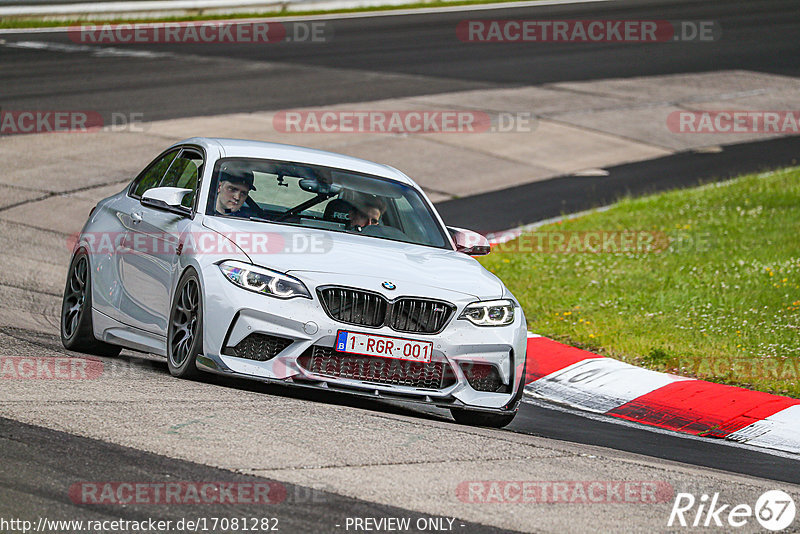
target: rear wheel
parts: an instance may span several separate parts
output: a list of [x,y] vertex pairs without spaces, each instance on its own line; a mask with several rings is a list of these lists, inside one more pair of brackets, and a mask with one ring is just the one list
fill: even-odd
[[96,339],[94,335],[92,319],[91,276],[88,257],[84,250],[79,250],[74,256],[69,268],[67,281],[62,302],[61,319],[61,338],[63,346],[69,350],[104,356],[117,356],[122,348]]
[[451,409],[451,414],[457,423],[465,425],[498,428],[504,427],[511,423],[516,415],[516,412],[510,413],[493,413],[456,409]]
[[196,366],[196,356],[202,352],[202,326],[203,314],[201,292],[199,278],[194,270],[189,269],[181,278],[178,284],[171,310],[168,330],[167,349],[168,366],[172,375],[182,378],[195,378],[199,376],[199,372]]

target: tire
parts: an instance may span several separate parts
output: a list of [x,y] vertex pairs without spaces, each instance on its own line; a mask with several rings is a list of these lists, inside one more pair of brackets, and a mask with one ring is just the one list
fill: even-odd
[[116,356],[121,352],[121,347],[103,342],[94,337],[92,318],[91,281],[91,270],[88,256],[82,248],[74,255],[69,268],[68,275],[62,302],[60,328],[61,340],[64,347],[69,350],[101,356]]
[[184,274],[179,281],[171,308],[167,340],[167,357],[169,370],[172,375],[180,378],[191,379],[197,378],[201,373],[196,366],[196,355],[203,353],[202,342],[202,332],[203,316],[202,293],[199,278],[196,272],[190,268]]
[[451,409],[451,413],[456,422],[464,425],[484,427],[499,428],[505,427],[512,422],[516,415],[516,411],[511,413],[493,413],[474,411],[459,409]]

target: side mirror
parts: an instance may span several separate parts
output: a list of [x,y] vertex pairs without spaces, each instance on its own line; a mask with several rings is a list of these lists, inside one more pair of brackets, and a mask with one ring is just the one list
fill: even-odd
[[456,245],[456,251],[472,256],[488,255],[491,251],[491,247],[487,238],[479,233],[469,230],[452,227],[447,227]]
[[188,215],[191,210],[181,205],[183,198],[193,190],[189,189],[172,187],[158,187],[152,188],[144,192],[141,199],[142,203],[157,208],[166,210],[181,215]]

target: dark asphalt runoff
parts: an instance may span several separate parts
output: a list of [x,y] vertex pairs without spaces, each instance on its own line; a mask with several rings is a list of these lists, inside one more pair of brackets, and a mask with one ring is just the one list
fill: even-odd
[[[104,528],[111,532],[243,532],[345,532],[355,525],[347,523],[348,518],[407,518],[413,526],[418,519],[435,517],[400,508],[372,503],[314,489],[241,474],[26,424],[0,417],[0,450],[4,459],[0,463],[0,518],[31,521],[35,527],[42,516],[51,521],[66,520],[99,521],[127,520],[132,522],[171,521],[169,528]],[[122,491],[109,495],[102,488],[115,488],[104,481],[137,484],[139,488],[151,488],[149,495],[156,500],[158,484],[191,483],[200,488],[207,483],[234,489],[217,493],[206,490],[201,496],[210,496],[210,502],[195,504],[189,491],[182,493],[188,500],[178,506],[170,502],[150,503],[138,498],[132,503],[117,503],[114,494],[125,500],[129,494]],[[455,519],[452,529],[465,533],[494,533],[508,531]],[[51,527],[43,532],[80,532],[88,529]],[[0,531],[19,532],[23,529],[0,527]],[[186,525],[187,520],[200,527],[196,529]],[[227,502],[212,502],[218,495]],[[247,528],[242,528],[242,520],[247,520]],[[240,521],[234,528],[232,520]]]
[[[480,11],[332,20],[332,41],[325,43],[285,43],[273,45],[137,45],[135,49],[165,53],[164,57],[143,58],[23,49],[0,46],[3,83],[0,104],[5,109],[95,109],[107,115],[113,112],[142,113],[145,121],[183,117],[325,105],[471,89],[510,87],[567,81],[740,69],[800,77],[800,14],[796,0],[733,0],[728,2],[644,0]],[[725,148],[720,154],[680,154],[649,162],[613,167],[604,178],[565,177],[439,205],[447,222],[489,231],[603,204],[623,194],[677,187],[795,162],[800,144],[797,137]],[[29,498],[30,511],[48,509],[65,513],[77,506],[89,514],[138,517],[155,514],[156,508],[119,510],[82,506],[64,500],[63,489],[78,480],[174,477],[178,479],[237,477],[233,474],[0,419],[0,440],[5,461],[0,463],[0,506],[21,506]],[[798,462],[749,450],[601,422],[526,404],[509,430],[582,443],[594,444],[718,469],[784,481],[797,471]],[[460,20],[535,18],[714,20],[723,28],[725,39],[712,43],[625,44],[471,45],[459,41],[454,30]],[[290,525],[316,531],[332,527],[318,514],[345,515],[416,515],[406,511],[330,496],[328,504],[294,515],[289,508],[276,507],[274,514]],[[30,40],[74,44],[64,33],[1,35],[8,43]],[[470,218],[477,205],[483,208],[480,224]]]
[[791,136],[771,140],[722,146],[719,153],[684,152],[654,159],[606,168],[609,176],[564,176],[487,193],[438,203],[437,209],[447,224],[476,230],[485,233],[500,231],[567,214],[607,205],[625,196],[638,196],[655,192],[728,179],[746,173],[757,172],[797,165],[800,154],[800,136]]

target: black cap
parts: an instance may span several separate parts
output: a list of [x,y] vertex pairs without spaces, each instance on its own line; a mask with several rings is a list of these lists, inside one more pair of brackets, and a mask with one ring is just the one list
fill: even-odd
[[234,174],[229,173],[228,171],[222,170],[220,173],[219,182],[226,181],[233,183],[241,183],[248,186],[250,190],[256,191],[254,184],[254,177],[252,171],[247,170]]

